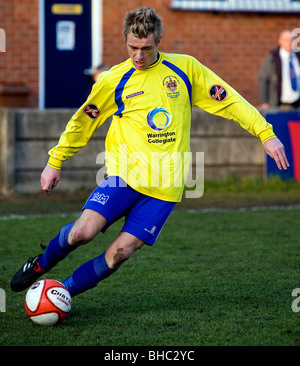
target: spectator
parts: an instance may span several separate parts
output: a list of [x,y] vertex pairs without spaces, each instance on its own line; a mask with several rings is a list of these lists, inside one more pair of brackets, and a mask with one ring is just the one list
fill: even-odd
[[280,34],[278,40],[278,46],[268,54],[261,68],[259,75],[260,98],[262,103],[260,107],[262,109],[276,108],[289,109],[300,107],[300,54],[293,51],[292,46],[294,38],[291,30],[283,30]]

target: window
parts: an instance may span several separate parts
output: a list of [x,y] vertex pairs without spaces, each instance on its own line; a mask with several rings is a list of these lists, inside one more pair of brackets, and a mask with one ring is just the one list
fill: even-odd
[[281,13],[296,12],[300,12],[300,0],[171,0],[171,6],[173,9],[190,10],[213,11],[232,11],[255,12],[277,12]]

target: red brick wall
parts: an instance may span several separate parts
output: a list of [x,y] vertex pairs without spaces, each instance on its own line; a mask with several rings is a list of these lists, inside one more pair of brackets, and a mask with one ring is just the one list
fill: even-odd
[[24,1],[18,0],[0,1],[0,28],[4,29],[6,34],[6,53],[0,53],[0,83],[16,83],[23,82],[30,88],[31,92],[27,102],[28,107],[36,107],[38,103],[39,57],[38,46],[38,24],[39,20],[38,15],[38,0],[28,0]]
[[[103,62],[112,65],[118,63],[127,58],[122,32],[123,15],[129,10],[146,5],[154,8],[164,19],[165,31],[160,47],[161,51],[169,52],[186,53],[191,55],[210,68],[234,87],[248,100],[255,105],[259,104],[257,79],[260,65],[269,50],[276,46],[278,33],[281,29],[290,28],[300,28],[300,19],[299,14],[294,15],[237,13],[211,13],[180,11],[170,9],[171,0],[151,0],[147,1],[135,0],[103,0]],[[6,53],[0,53],[0,84],[4,82],[24,82],[32,90],[27,104],[30,107],[38,107],[38,79],[39,75],[38,58],[38,0],[11,0],[0,2],[0,27],[6,31]]]

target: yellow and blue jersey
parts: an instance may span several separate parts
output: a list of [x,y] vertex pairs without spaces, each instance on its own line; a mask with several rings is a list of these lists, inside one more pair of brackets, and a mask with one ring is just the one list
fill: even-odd
[[86,102],[72,117],[60,138],[57,146],[50,150],[48,165],[60,170],[61,164],[87,144],[95,131],[112,115],[112,121],[106,139],[105,163],[107,168],[107,174],[121,177],[129,186],[146,195],[166,201],[180,202],[190,162],[190,132],[192,107],[196,106],[210,113],[233,120],[263,142],[275,137],[272,127],[261,115],[258,111],[218,76],[191,56],[165,53],[160,52],[156,62],[144,70],[137,70],[129,59],[101,74]]

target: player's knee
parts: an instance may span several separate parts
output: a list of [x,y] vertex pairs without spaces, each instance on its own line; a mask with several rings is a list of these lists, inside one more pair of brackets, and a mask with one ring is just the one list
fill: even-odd
[[92,240],[94,236],[89,233],[89,232],[86,228],[82,227],[73,227],[69,235],[68,241],[70,245],[76,245],[76,246],[85,244]]

